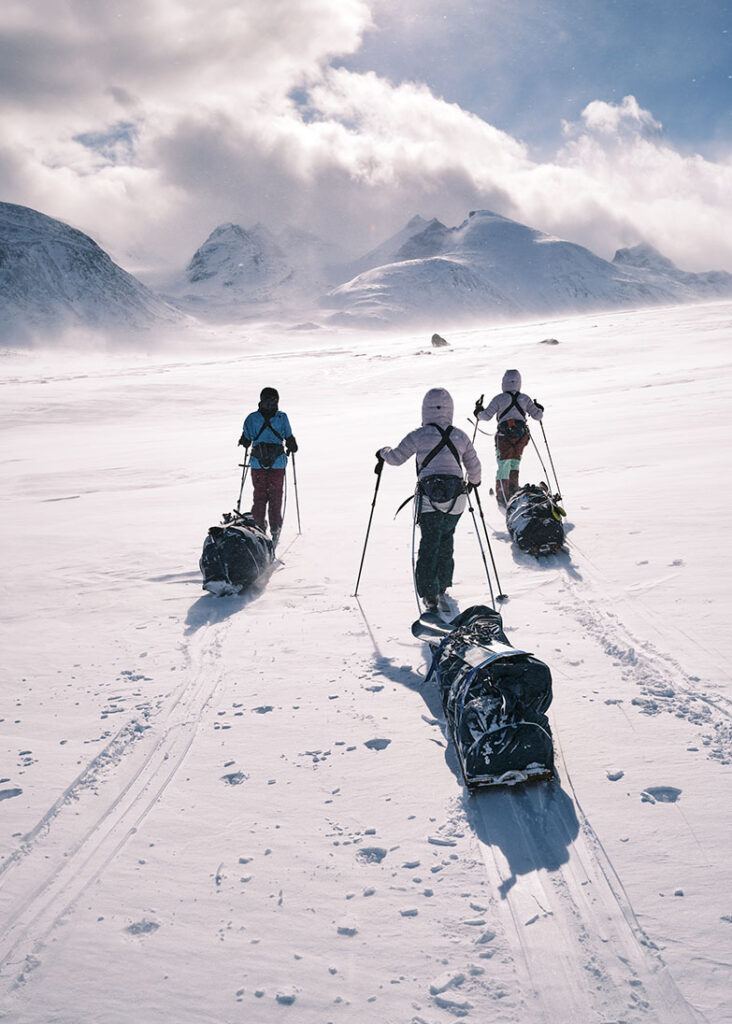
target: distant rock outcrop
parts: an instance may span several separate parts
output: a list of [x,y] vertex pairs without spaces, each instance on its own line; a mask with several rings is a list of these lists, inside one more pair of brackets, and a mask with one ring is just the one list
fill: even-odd
[[9,345],[51,340],[60,332],[77,329],[108,334],[127,334],[147,330],[157,325],[177,323],[181,318],[180,314],[119,266],[87,235],[57,220],[26,207],[0,202],[0,341]]

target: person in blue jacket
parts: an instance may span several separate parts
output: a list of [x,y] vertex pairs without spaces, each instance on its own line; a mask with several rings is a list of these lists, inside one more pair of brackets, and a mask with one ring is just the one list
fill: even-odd
[[256,523],[265,531],[266,527],[267,510],[272,540],[276,545],[282,528],[282,496],[288,455],[297,451],[298,446],[286,414],[278,409],[279,395],[276,389],[266,386],[261,392],[257,410],[249,414],[244,421],[242,433],[238,443],[247,449],[251,446],[250,466],[254,492],[251,513]]

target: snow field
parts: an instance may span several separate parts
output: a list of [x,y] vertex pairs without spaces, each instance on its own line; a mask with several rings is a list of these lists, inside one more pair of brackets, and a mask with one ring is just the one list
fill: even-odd
[[[728,860],[730,732],[729,560],[724,525],[729,487],[720,467],[730,439],[729,303],[449,333],[450,348],[432,351],[428,338],[290,337],[251,333],[238,351],[223,329],[206,356],[88,362],[5,361],[1,503],[8,546],[3,583],[3,756],[2,812],[0,1003],[9,1022],[84,1021],[411,1022],[465,1021],[666,1024],[727,1022],[730,924]],[[436,384],[451,390],[462,429],[479,393],[489,397],[509,365],[521,368],[526,389],[547,406],[546,427],[569,514],[568,553],[540,563],[514,550],[488,491],[494,468],[491,437],[477,436],[485,475],[481,494],[507,604],[502,609],[509,638],[549,663],[554,679],[553,725],[560,777],[552,785],[469,796],[463,792],[435,686],[423,683],[427,650],[408,634],[416,609],[410,578],[410,513],[392,514],[414,485],[412,468],[384,469],[358,599],[352,597],[374,486],[373,453],[417,425],[423,392]],[[297,468],[303,534],[296,536],[292,481],[278,569],[259,593],[225,600],[202,594],[196,566],[206,530],[239,494],[237,439],[241,421],[264,385],[277,385],[300,445]],[[466,512],[457,530],[455,595],[462,609],[488,597],[473,527]],[[532,449],[521,464],[523,481],[544,475]]]

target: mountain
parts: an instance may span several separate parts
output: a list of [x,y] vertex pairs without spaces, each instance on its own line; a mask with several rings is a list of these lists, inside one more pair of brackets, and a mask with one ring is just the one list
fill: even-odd
[[722,271],[710,271],[702,273],[693,273],[682,271],[669,259],[647,244],[640,244],[633,247],[621,249],[616,252],[612,262],[619,267],[632,272],[638,277],[660,288],[671,287],[677,300],[685,297],[688,302],[704,298],[728,297],[732,292],[732,274]]
[[[397,233],[361,257],[341,267],[342,275],[341,282],[351,279],[372,269],[403,260],[430,256],[435,254],[441,246],[444,233],[449,230],[436,219],[428,221],[417,214]],[[415,244],[419,251],[415,251]]]
[[180,314],[120,267],[88,236],[60,221],[23,206],[0,203],[0,341],[22,344],[67,329],[81,329],[111,333],[129,333],[180,320]]
[[345,279],[334,267],[342,263],[343,257],[338,248],[305,231],[290,228],[276,236],[259,222],[247,230],[232,222],[217,226],[194,254],[183,274],[169,282],[166,292],[175,304],[204,318],[220,319],[278,312],[284,309],[297,309],[330,286]]
[[459,227],[447,228],[438,222],[414,218],[399,235],[374,252],[392,253],[391,262],[369,268],[331,291],[323,300],[324,307],[337,310],[330,318],[338,323],[369,325],[428,322],[438,318],[459,321],[484,316],[510,317],[697,300],[732,295],[732,275],[724,273],[686,274],[646,245],[619,252],[611,263],[582,246],[553,237],[489,211],[473,211]]

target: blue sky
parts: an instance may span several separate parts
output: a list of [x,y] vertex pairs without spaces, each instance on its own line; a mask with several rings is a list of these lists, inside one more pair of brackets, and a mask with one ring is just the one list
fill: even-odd
[[336,0],[3,0],[0,11],[0,199],[32,207],[88,232],[127,268],[181,266],[217,225],[226,222],[306,229],[359,255],[399,229],[416,214],[458,225],[471,209],[485,208],[583,245],[609,259],[618,247],[649,242],[687,270],[732,269],[732,103],[730,2],[673,0]]
[[457,104],[534,147],[556,146],[563,119],[575,121],[586,104],[597,98],[616,103],[630,93],[663,124],[666,137],[680,147],[712,153],[732,140],[732,4],[716,0],[543,0],[538,1],[455,0],[454,4],[404,1],[374,5],[375,28],[366,34],[360,50],[341,63],[357,71],[375,70],[397,82],[410,79],[426,82],[435,94]]

